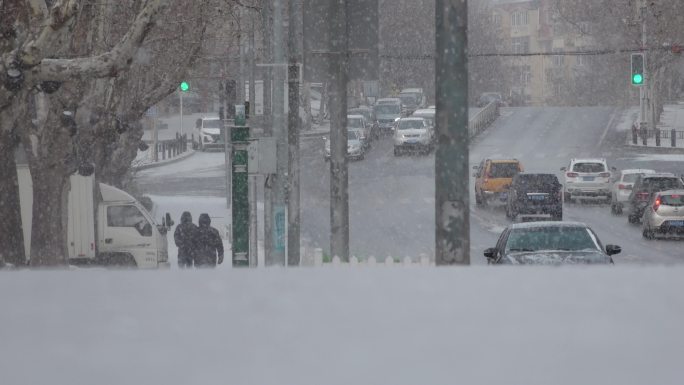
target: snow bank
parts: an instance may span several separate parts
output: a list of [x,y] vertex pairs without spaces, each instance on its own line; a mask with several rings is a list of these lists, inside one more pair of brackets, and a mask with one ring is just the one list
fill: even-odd
[[3,385],[36,384],[183,384],[317,384],[510,384],[620,384],[681,384],[683,379],[684,325],[684,267],[634,268],[416,268],[399,267],[356,269],[344,268],[187,271],[144,272],[136,271],[13,272],[0,274],[0,371]]

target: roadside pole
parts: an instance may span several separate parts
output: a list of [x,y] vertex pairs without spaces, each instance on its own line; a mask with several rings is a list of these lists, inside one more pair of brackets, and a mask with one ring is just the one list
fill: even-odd
[[[273,72],[272,123],[276,144],[277,172],[273,176],[273,186],[271,212],[271,221],[272,233],[268,235],[272,240],[272,249],[266,260],[266,265],[286,265],[286,221],[287,213],[286,198],[287,176],[288,169],[287,162],[287,136],[284,116],[285,68],[274,67]],[[285,63],[285,42],[283,38],[283,0],[273,0],[273,41],[274,63]]]
[[288,7],[289,20],[288,31],[288,135],[288,229],[287,258],[289,266],[298,266],[300,261],[300,202],[299,151],[300,147],[299,138],[300,130],[299,107],[299,94],[300,54],[298,40],[298,31],[301,27],[299,20],[299,0],[288,0]]
[[337,256],[344,262],[349,262],[349,209],[347,147],[346,113],[347,109],[347,91],[349,60],[347,11],[348,7],[347,0],[329,1],[331,9],[328,14],[338,16],[330,21],[331,50],[329,58],[330,92],[329,98],[330,116],[330,139],[331,145],[330,174],[330,229],[331,233],[330,246],[331,256]]
[[[270,260],[272,252],[272,211],[273,179],[270,175],[266,175],[264,181],[264,240],[265,262]],[[265,67],[262,69],[263,79],[263,122],[264,136],[273,136],[272,116],[272,105],[271,101],[272,93],[272,71],[271,67]],[[273,63],[272,50],[272,31],[273,25],[271,21],[271,2],[267,1],[263,3],[262,14],[263,45],[265,53],[263,60],[268,63]],[[264,263],[268,266],[268,262]]]
[[436,187],[436,248],[435,265],[470,265],[469,217],[468,128],[468,107],[467,88],[468,84],[467,57],[467,1],[436,0],[436,101],[437,147],[435,161]]
[[183,95],[184,91],[183,90],[179,90],[179,103],[180,123],[180,135],[183,135]]
[[[233,120],[229,121],[227,117],[228,115],[228,107],[227,96],[223,102],[223,120],[224,150],[225,168],[226,198],[227,209],[231,210],[232,204],[232,169],[233,171],[232,162],[232,138],[231,127],[233,124]],[[224,93],[227,88],[224,82]]]
[[249,237],[250,241],[249,252],[249,267],[257,267],[258,263],[258,221],[257,192],[257,184],[258,176],[253,174],[250,178],[249,192],[250,196],[249,202],[250,208],[250,216]]
[[232,186],[232,207],[231,211],[232,221],[232,262],[234,267],[249,267],[251,258],[250,253],[250,218],[249,189],[248,161],[249,127],[245,126],[244,115],[244,109],[241,116],[237,110],[236,112],[235,126],[230,127],[231,142],[233,148],[232,177],[233,181]]
[[152,148],[153,152],[153,161],[156,162],[158,161],[158,128],[156,122],[157,117],[156,110],[156,105],[154,108],[155,113],[153,114],[152,115],[152,119],[153,141]]
[[646,12],[647,10],[645,0],[639,0],[639,14],[642,30],[642,37],[641,35],[642,43],[643,65],[643,83],[639,86],[640,94],[640,131],[644,136],[648,126],[648,85],[649,81],[647,68],[648,64],[647,55],[648,51],[646,50],[647,40]]
[[250,25],[249,34],[249,95],[250,117],[251,118],[256,116],[256,101],[255,58],[255,28],[254,15],[251,11],[249,14]]

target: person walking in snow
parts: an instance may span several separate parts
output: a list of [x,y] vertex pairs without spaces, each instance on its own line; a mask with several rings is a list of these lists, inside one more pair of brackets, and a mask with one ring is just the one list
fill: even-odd
[[181,223],[176,228],[174,234],[174,239],[175,243],[178,248],[178,264],[179,268],[189,268],[193,266],[194,243],[197,238],[198,227],[192,223],[192,217],[190,212],[186,211],[181,214]]
[[199,218],[199,225],[194,244],[194,259],[195,267],[215,267],[217,263],[220,264],[223,262],[224,252],[222,240],[217,229],[210,226],[211,220],[208,214],[202,213]]

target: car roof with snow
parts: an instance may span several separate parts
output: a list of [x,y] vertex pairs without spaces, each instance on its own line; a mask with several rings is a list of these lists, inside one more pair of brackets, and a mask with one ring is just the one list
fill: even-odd
[[428,116],[433,116],[436,114],[436,110],[432,109],[419,109],[415,111],[414,111],[412,115],[413,116],[425,115]]
[[363,115],[353,114],[351,115],[347,115],[347,119],[364,119],[364,116]]
[[651,174],[655,173],[655,171],[651,169],[624,169],[620,171],[623,174],[639,174],[637,173],[644,174]]
[[418,117],[413,116],[409,117],[401,118],[401,121],[422,121],[426,120],[422,117]]
[[420,88],[406,88],[401,91],[401,93],[421,93],[424,91]]
[[606,159],[604,158],[573,158],[572,160],[571,158],[571,163],[606,163]]
[[376,101],[376,105],[391,104],[401,104],[401,99],[397,98],[381,98]]
[[659,178],[668,177],[680,178],[679,177],[672,173],[666,172],[662,172],[658,173],[654,173],[644,174],[641,179]]

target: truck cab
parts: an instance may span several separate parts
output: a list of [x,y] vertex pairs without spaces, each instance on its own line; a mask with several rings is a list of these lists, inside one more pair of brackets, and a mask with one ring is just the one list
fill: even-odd
[[[94,177],[75,174],[70,177],[67,213],[67,251],[70,264],[81,265],[125,266],[143,268],[170,268],[168,257],[167,233],[173,223],[168,213],[162,221],[162,225],[156,223],[153,216],[131,195],[115,187],[100,183],[95,186]],[[30,259],[33,195],[31,174],[27,165],[17,165],[17,172],[19,184],[22,224],[26,261]]]

